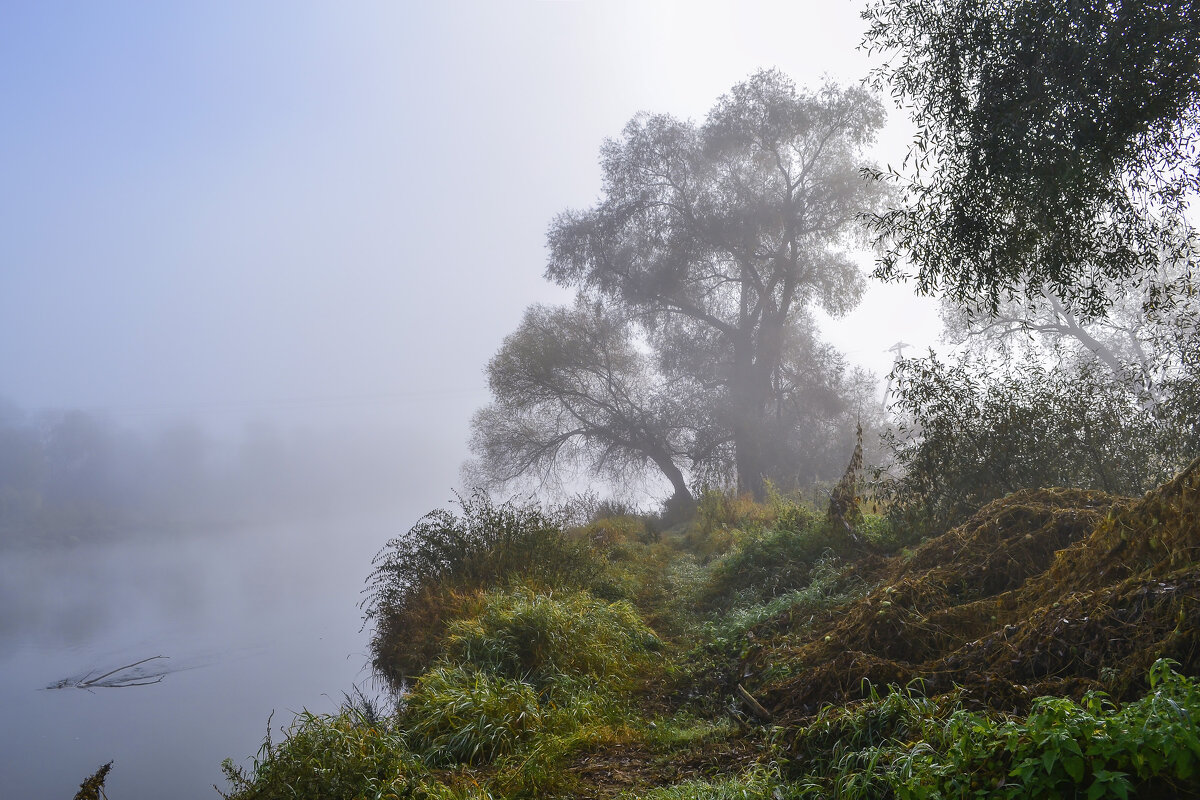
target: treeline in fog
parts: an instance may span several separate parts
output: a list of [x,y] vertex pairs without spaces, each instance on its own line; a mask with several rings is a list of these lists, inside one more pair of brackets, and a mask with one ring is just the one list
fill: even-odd
[[240,524],[287,520],[346,511],[369,511],[394,494],[400,438],[379,432],[293,428],[262,421],[247,423],[237,435],[221,437],[195,422],[179,421],[143,429],[121,425],[103,414],[76,409],[28,411],[0,399],[0,546],[72,543],[142,533],[174,533]]

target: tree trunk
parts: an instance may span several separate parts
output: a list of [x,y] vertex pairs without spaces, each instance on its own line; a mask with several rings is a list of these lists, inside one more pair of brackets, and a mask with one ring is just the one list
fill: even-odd
[[694,498],[689,489],[681,471],[671,458],[664,454],[658,455],[651,454],[652,459],[672,485],[674,493],[670,503],[678,505],[682,505],[692,502]]
[[754,352],[749,342],[743,342],[741,347],[735,346],[732,381],[730,385],[731,409],[731,431],[734,443],[738,493],[749,493],[758,501],[764,500],[766,495],[767,464],[765,459],[767,403],[770,392],[770,372],[764,375],[760,365],[755,363]]

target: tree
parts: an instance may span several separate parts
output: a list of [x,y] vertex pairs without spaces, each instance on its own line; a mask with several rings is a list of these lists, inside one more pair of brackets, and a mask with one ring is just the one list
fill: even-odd
[[636,346],[629,322],[600,304],[580,298],[572,308],[558,308],[535,305],[528,309],[519,328],[507,338],[488,366],[488,381],[495,400],[473,418],[471,447],[479,460],[468,469],[483,484],[501,485],[526,476],[547,482],[574,465],[616,478],[655,467],[672,485],[675,503],[692,500],[681,466],[703,458],[710,432],[687,381],[657,375],[651,359]]
[[914,263],[921,292],[943,291],[958,302],[975,302],[994,310],[1003,298],[1026,288],[1036,297],[1044,289],[1087,314],[1100,313],[1110,300],[1105,288],[1123,286],[1165,263],[1196,265],[1196,236],[1187,218],[1188,205],[1200,187],[1200,6],[1195,0],[1072,0],[1068,3],[1024,0],[877,0],[864,14],[870,25],[865,46],[893,56],[875,75],[878,86],[889,85],[894,99],[910,108],[919,130],[909,159],[915,171],[907,180],[892,170],[889,177],[905,182],[903,203],[874,219],[878,242],[887,249],[876,272],[880,277],[902,277],[905,259]]
[[1036,359],[1022,360],[997,371],[996,364],[967,357],[949,365],[931,354],[927,359],[900,359],[893,373],[898,387],[893,408],[900,424],[884,436],[894,458],[895,474],[881,477],[876,491],[892,501],[892,513],[923,530],[938,533],[958,523],[990,501],[1024,488],[1070,487],[1138,495],[1167,479],[1188,463],[1197,441],[1197,422],[1182,426],[1169,408],[1148,409],[1137,404],[1122,381],[1097,362],[1067,363],[1049,366]]
[[785,374],[788,341],[808,307],[818,305],[836,315],[856,305],[864,280],[848,254],[860,215],[879,206],[883,187],[862,178],[862,151],[885,119],[881,104],[863,89],[826,86],[813,93],[802,93],[779,71],[761,71],[718,100],[702,125],[664,115],[640,114],[602,148],[603,194],[594,208],[560,214],[550,225],[548,279],[619,307],[643,333],[661,375],[668,381],[690,381],[702,389],[713,422],[727,434],[740,490],[763,496],[766,478],[774,470],[772,410],[791,384]]
[[[1200,318],[1194,304],[1197,289],[1187,271],[1165,267],[1136,290],[1121,291],[1119,287],[1104,286],[1105,295],[1113,301],[1102,317],[1084,316],[1047,288],[999,303],[991,313],[947,302],[943,305],[944,338],[984,358],[1020,355],[1069,363],[1095,362],[1136,395],[1139,403],[1148,408],[1171,401],[1172,387],[1179,388],[1179,380],[1188,372],[1191,355],[1200,349]],[[1165,296],[1190,302],[1164,305],[1158,299]]]

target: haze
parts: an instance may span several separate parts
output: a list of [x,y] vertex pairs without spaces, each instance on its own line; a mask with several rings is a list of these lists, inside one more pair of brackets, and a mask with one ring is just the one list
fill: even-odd
[[[599,147],[641,109],[701,118],[718,96],[759,68],[778,67],[804,86],[861,80],[871,62],[859,51],[858,2],[645,2],[612,2],[9,4],[0,13],[0,175],[0,477],[5,477],[6,548],[0,550],[0,665],[11,733],[0,741],[0,783],[19,796],[64,796],[100,764],[115,758],[111,796],[211,797],[221,757],[253,754],[271,710],[326,709],[363,674],[366,646],[357,603],[374,551],[459,487],[471,413],[488,401],[483,368],[530,303],[570,299],[543,279],[545,230],[556,213],[593,204],[600,190]],[[906,288],[875,286],[857,312],[825,328],[831,342],[882,377],[898,338],[920,347],[935,340],[939,322]],[[154,686],[90,693],[37,691],[51,683],[160,654],[188,669]],[[881,163],[901,159],[908,135],[897,113],[877,150]],[[32,532],[75,547],[38,551],[7,548]],[[21,524],[23,509],[41,514],[37,526]]]
[[[416,434],[406,460],[436,459],[437,503],[457,479],[470,412],[487,400],[481,369],[529,302],[564,298],[542,279],[544,230],[555,212],[593,202],[599,188],[598,147],[640,109],[700,117],[718,95],[759,67],[776,66],[810,86],[825,73],[844,83],[863,77],[870,62],[855,49],[862,28],[853,3],[516,3],[107,5],[37,4],[6,9],[0,31],[0,87],[8,122],[0,130],[0,167],[6,184],[0,213],[0,395],[22,409],[78,408],[105,413],[118,423],[157,427],[183,418],[238,435],[246,422],[380,429],[396,444]],[[885,372],[897,338],[920,345],[937,330],[873,330],[869,338],[834,340],[862,364]],[[898,157],[905,137],[895,133],[881,145],[882,159]],[[877,320],[889,301],[868,300],[862,317]]]

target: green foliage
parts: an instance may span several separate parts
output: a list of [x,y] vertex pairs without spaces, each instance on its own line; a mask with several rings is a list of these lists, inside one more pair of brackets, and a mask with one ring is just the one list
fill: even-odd
[[245,771],[227,758],[221,766],[231,787],[228,794],[222,793],[227,800],[357,800],[361,798],[395,799],[411,797],[421,770],[419,763],[408,751],[403,732],[394,727],[373,725],[349,709],[335,715],[318,715],[305,711],[297,716],[279,743],[273,743],[269,731],[250,769]]
[[750,531],[759,530],[774,522],[774,504],[759,504],[747,493],[740,494],[716,489],[707,489],[702,493],[698,502],[696,524],[700,532],[707,534],[726,529],[736,529]]
[[486,763],[514,752],[544,725],[544,715],[533,686],[520,680],[496,675],[470,666],[450,665],[430,669],[419,678],[413,691],[407,698],[404,716],[413,748],[433,766]]
[[475,665],[499,676],[528,681],[540,690],[567,675],[573,680],[600,680],[613,687],[625,686],[647,652],[661,647],[658,639],[628,602],[605,603],[582,591],[548,596],[526,588],[489,594],[478,614],[451,622],[447,630],[446,657],[453,662]]
[[950,718],[941,752],[931,747],[913,755],[895,788],[900,798],[926,798],[938,793],[944,796],[1055,797],[1126,798],[1136,786],[1154,780],[1165,786],[1176,785],[1176,797],[1185,786],[1193,786],[1200,769],[1200,733],[1195,722],[1200,711],[1200,686],[1171,670],[1171,662],[1159,660],[1150,671],[1151,694],[1119,709],[1098,693],[1088,693],[1080,704],[1065,698],[1039,698],[1026,721],[990,719],[977,713],[960,711]]
[[838,541],[843,537],[832,537],[829,530],[822,522],[809,518],[806,527],[799,530],[779,529],[743,538],[740,546],[710,565],[707,585],[702,588],[700,600],[708,608],[726,608],[738,602],[761,603],[790,591],[803,588],[809,584],[812,565],[830,549],[831,540]]
[[767,499],[766,503],[770,510],[774,522],[773,527],[778,530],[801,531],[809,527],[818,521],[819,515],[805,503],[791,499],[783,494],[773,482],[768,480],[766,484]]
[[803,776],[796,782],[814,796],[871,797],[891,795],[903,800],[929,800],[933,798],[1116,798],[1123,800],[1148,787],[1158,796],[1195,797],[1200,767],[1200,729],[1194,723],[1200,713],[1200,689],[1194,680],[1173,672],[1170,661],[1159,660],[1150,671],[1150,694],[1119,708],[1099,692],[1087,693],[1081,702],[1051,697],[1038,698],[1026,719],[999,717],[958,707],[947,699],[931,700],[899,689],[850,709],[828,709],[795,735],[789,747]]
[[897,385],[895,409],[901,420],[897,432],[884,438],[894,457],[897,476],[884,476],[875,489],[890,505],[897,526],[938,533],[956,524],[990,501],[1024,488],[1065,487],[1103,490],[1115,494],[1137,495],[1165,480],[1185,463],[1180,429],[1159,423],[1154,414],[1138,404],[1126,387],[1093,366],[1046,368],[1035,362],[1025,362],[998,376],[983,363],[945,364],[934,356],[898,362],[893,375]]
[[794,619],[812,616],[836,607],[864,594],[868,587],[859,579],[845,576],[843,572],[844,564],[832,551],[827,550],[813,562],[807,576],[807,584],[762,601],[738,604],[707,621],[702,627],[702,637],[705,647],[719,651],[741,651],[747,634],[754,627],[787,613]]
[[583,585],[598,572],[598,565],[584,544],[563,535],[561,515],[532,506],[513,503],[494,505],[486,495],[478,492],[467,499],[459,498],[460,516],[441,509],[428,513],[405,536],[390,540],[374,559],[363,606],[366,620],[376,625],[371,644],[375,669],[397,687],[405,677],[417,675],[438,655],[446,621],[458,608],[461,593],[485,589],[517,578],[555,587]]
[[1195,262],[1195,242],[1187,211],[1200,183],[1200,19],[1191,0],[1128,3],[944,0],[873,0],[864,15],[870,23],[866,45],[888,55],[875,84],[909,107],[919,130],[906,166],[913,167],[903,204],[877,219],[877,229],[888,250],[878,273],[896,277],[905,263],[915,263],[922,291],[944,290],[957,300],[983,300],[994,306],[1003,294],[1027,284],[1035,292],[1043,286],[1091,311],[1104,306],[1103,282],[1120,286],[1154,268],[1164,259]]
[[403,718],[412,748],[432,765],[484,764],[520,754],[519,779],[541,786],[551,778],[545,764],[560,757],[580,728],[622,719],[625,696],[639,670],[648,667],[647,654],[661,646],[657,638],[627,602],[605,603],[584,592],[567,592],[560,595],[539,594],[527,587],[488,593],[474,604],[474,610],[448,625],[444,660],[419,678],[406,701]]

